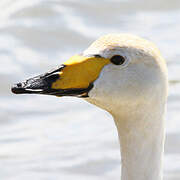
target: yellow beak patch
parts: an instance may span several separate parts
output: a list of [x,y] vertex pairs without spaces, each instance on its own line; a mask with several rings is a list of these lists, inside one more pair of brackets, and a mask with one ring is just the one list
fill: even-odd
[[60,78],[58,79],[53,83],[51,88],[56,89],[60,89],[79,88],[87,88],[90,84],[91,83],[97,79],[101,71],[104,66],[110,63],[110,60],[105,58],[97,57],[86,57],[78,55],[74,55],[76,56],[72,56],[69,60],[64,63],[65,66],[59,74],[60,74]]

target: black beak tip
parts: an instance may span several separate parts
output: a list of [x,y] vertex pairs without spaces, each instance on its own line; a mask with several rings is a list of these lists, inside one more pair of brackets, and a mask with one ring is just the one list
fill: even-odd
[[22,83],[19,83],[12,85],[11,89],[12,93],[17,94],[21,94],[25,92],[25,90],[22,86]]

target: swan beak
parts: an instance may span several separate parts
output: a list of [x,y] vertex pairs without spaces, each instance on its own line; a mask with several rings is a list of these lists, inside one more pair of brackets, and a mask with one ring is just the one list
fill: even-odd
[[105,58],[99,57],[87,57],[79,55],[74,55],[76,56],[73,56],[67,61],[64,64],[57,68],[44,74],[29,79],[23,82],[13,85],[11,89],[13,93],[18,94],[42,94],[60,96],[71,96],[84,97],[88,97],[88,93],[93,87],[93,83],[98,77],[101,71],[104,66],[110,63],[110,60]]

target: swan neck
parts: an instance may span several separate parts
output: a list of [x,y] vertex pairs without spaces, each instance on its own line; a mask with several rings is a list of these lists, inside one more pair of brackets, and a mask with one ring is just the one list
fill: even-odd
[[[149,114],[145,114],[145,113],[137,115],[138,114],[129,114],[128,117],[121,117],[121,115],[115,117],[115,123],[117,127],[119,137],[121,152],[121,159],[122,163],[121,170],[121,180],[162,180],[162,163],[164,147],[164,111],[159,111],[159,113]],[[144,111],[145,112],[148,110]]]

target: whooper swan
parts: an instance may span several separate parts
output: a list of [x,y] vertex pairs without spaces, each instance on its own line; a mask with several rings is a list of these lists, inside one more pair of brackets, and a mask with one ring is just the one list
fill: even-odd
[[16,84],[12,88],[12,92],[19,94],[25,93],[42,94],[60,96],[75,96],[83,98],[89,102],[106,110],[113,116],[118,132],[121,150],[122,164],[122,180],[162,180],[162,164],[164,144],[164,116],[166,109],[167,91],[168,87],[167,78],[167,70],[165,62],[156,46],[150,42],[133,35],[123,34],[109,34],[99,38],[87,49],[83,53],[74,56],[56,69],[39,76],[29,79],[24,82]]

